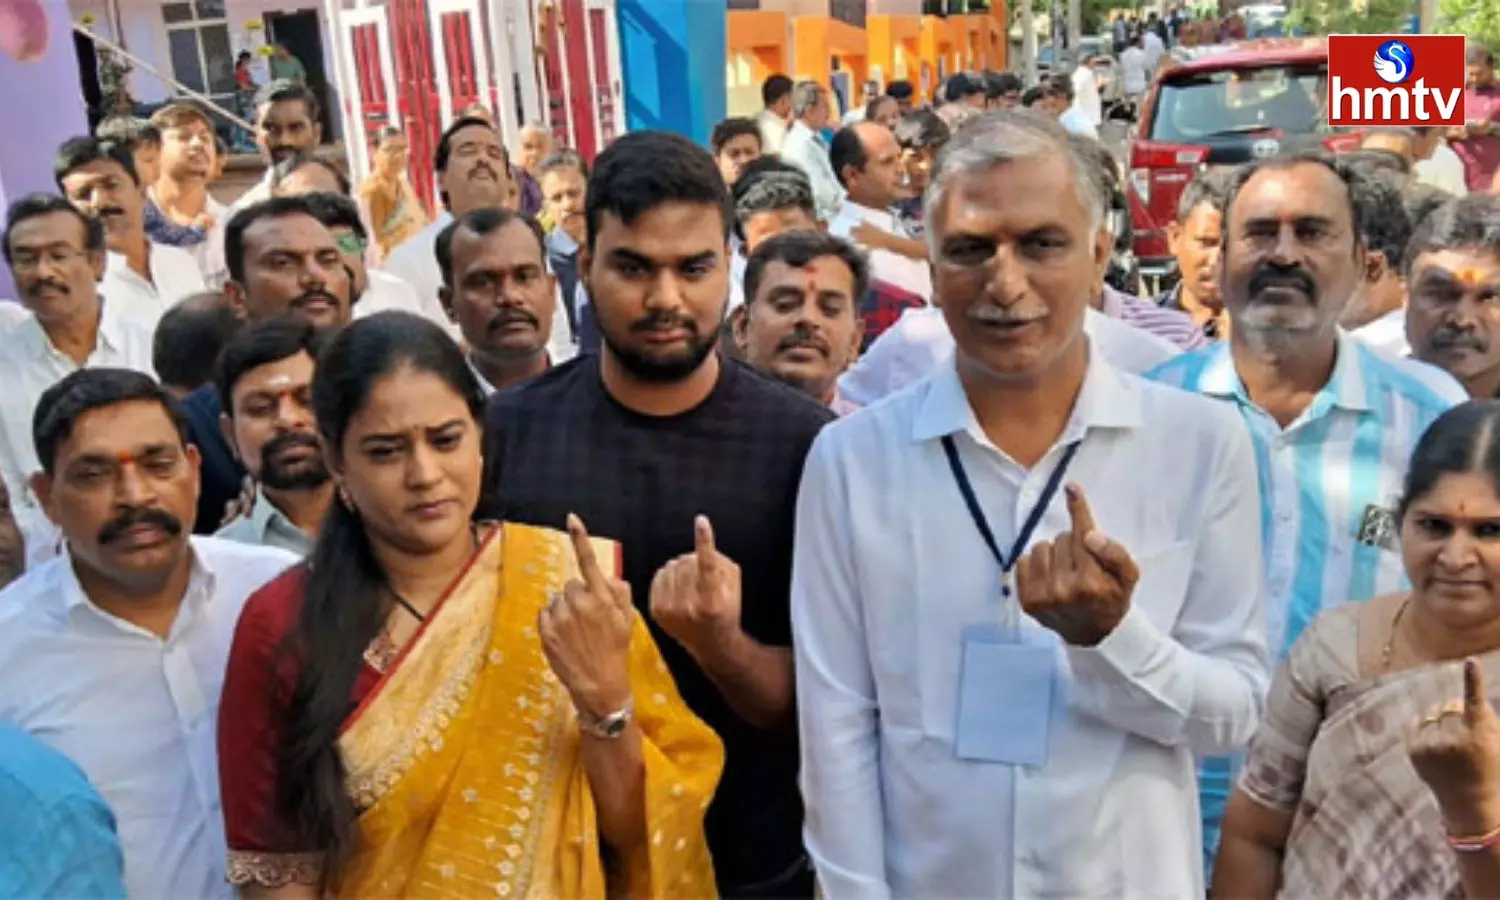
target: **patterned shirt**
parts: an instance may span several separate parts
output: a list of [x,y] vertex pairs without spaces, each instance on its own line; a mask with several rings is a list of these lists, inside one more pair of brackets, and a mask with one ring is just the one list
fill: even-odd
[[1210,339],[1185,312],[1160,306],[1132,295],[1120,292],[1106,285],[1103,290],[1101,311],[1106,315],[1163,338],[1184,350],[1194,350],[1209,343]]
[[[1462,387],[1444,372],[1419,362],[1387,359],[1341,331],[1332,377],[1298,418],[1285,429],[1251,400],[1236,370],[1229,345],[1223,342],[1174,358],[1146,376],[1234,404],[1251,435],[1258,468],[1263,555],[1266,573],[1268,645],[1274,657],[1280,659],[1309,623],[1323,610],[1398,590],[1408,585],[1395,535],[1393,512],[1414,445],[1431,422],[1446,409],[1468,399]],[[1213,758],[1200,763],[1206,862],[1210,864],[1236,761]]]
[[[722,359],[719,381],[700,406],[676,416],[643,416],[621,405],[604,389],[598,357],[584,356],[555,367],[526,384],[494,395],[486,414],[485,493],[477,518],[561,528],[569,512],[579,514],[591,534],[621,542],[623,573],[638,609],[647,613],[652,577],[671,558],[694,551],[694,515],[709,516],[719,549],[742,568],[744,631],[764,645],[790,647],[790,582],[796,495],[807,450],[833,413],[809,397],[730,359]],[[724,739],[728,760],[705,827],[722,893],[772,880],[802,864],[802,807],[797,785],[798,752],[795,732],[771,733],[741,721],[683,647],[647,621],[687,705]]]

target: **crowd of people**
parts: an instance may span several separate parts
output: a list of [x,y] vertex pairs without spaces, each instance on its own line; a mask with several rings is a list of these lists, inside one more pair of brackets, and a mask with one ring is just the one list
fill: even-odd
[[0,825],[0,895],[32,897],[1035,897],[1104,898],[1496,896],[1500,878],[1500,486],[1500,196],[1450,196],[1419,177],[1415,134],[1382,131],[1360,153],[1284,155],[1194,177],[1170,232],[1181,278],[1164,294],[1140,297],[1112,283],[1123,184],[1112,154],[1078,124],[1070,81],[1049,79],[1031,104],[1013,75],[954,76],[935,110],[898,82],[837,130],[827,88],[774,75],[760,116],[720,122],[707,149],[665,131],[624,134],[590,162],[536,126],[502,137],[486,109],[467,109],[441,132],[432,162],[441,209],[423,210],[400,131],[381,133],[371,176],[357,187],[319,149],[317,100],[295,81],[272,82],[253,101],[266,178],[228,207],[213,199],[214,124],[187,103],[67,141],[56,153],[56,192],[25,196],[7,210],[2,247],[21,301],[5,309],[0,358],[14,381],[0,403]]

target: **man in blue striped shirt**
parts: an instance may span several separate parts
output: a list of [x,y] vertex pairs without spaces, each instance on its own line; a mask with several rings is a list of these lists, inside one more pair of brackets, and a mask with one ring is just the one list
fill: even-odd
[[[1232,325],[1229,340],[1170,360],[1148,376],[1234,404],[1251,434],[1257,460],[1266,576],[1269,646],[1280,658],[1321,610],[1396,590],[1406,584],[1392,514],[1413,445],[1427,425],[1445,409],[1468,398],[1462,388],[1443,372],[1417,362],[1384,358],[1341,332],[1337,321],[1364,278],[1366,250],[1351,187],[1359,176],[1338,160],[1319,156],[1292,156],[1257,162],[1240,170],[1226,191],[1221,291]],[[1231,759],[1203,760],[1201,778],[1206,864],[1211,862],[1234,768]]]

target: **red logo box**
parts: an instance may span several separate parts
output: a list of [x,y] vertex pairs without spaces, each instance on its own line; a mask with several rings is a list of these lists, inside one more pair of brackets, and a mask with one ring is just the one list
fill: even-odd
[[1418,126],[1460,126],[1464,125],[1465,39],[1463,35],[1329,35],[1328,40],[1328,125],[1343,127]]

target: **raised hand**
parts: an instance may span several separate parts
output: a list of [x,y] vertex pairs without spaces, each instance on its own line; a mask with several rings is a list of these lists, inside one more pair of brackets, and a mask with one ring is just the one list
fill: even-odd
[[582,580],[570,580],[539,614],[538,625],[543,648],[551,668],[570,693],[576,708],[583,714],[596,720],[625,708],[630,698],[627,659],[635,612],[632,605],[629,585],[603,573],[584,525],[576,515],[568,515],[567,524]]
[[695,517],[695,551],[670,560],[654,576],[650,591],[649,606],[651,616],[663,630],[696,657],[739,633],[741,617],[741,579],[739,566],[715,548],[712,526],[706,516]]
[[1451,700],[1431,710],[1418,721],[1408,744],[1408,751],[1414,768],[1436,797],[1451,833],[1457,836],[1474,836],[1486,834],[1500,826],[1500,719],[1485,695],[1481,670],[1477,661],[1471,657],[1464,662],[1464,695],[1462,700]]
[[1110,634],[1126,614],[1140,572],[1127,550],[1098,530],[1080,487],[1070,483],[1065,490],[1072,528],[1049,542],[1039,542],[1015,565],[1015,580],[1022,610],[1074,646],[1094,646]]

